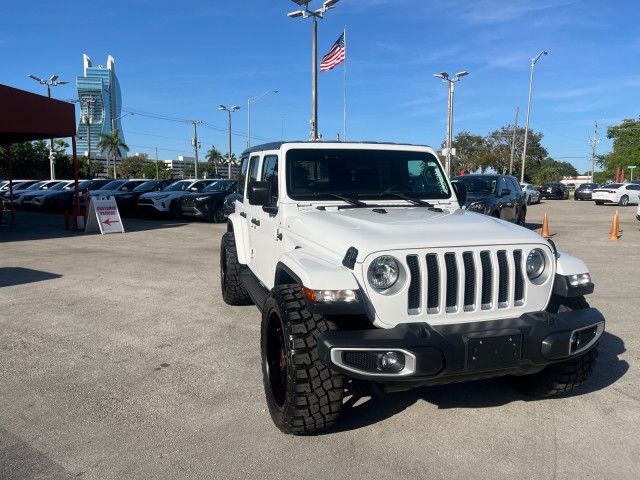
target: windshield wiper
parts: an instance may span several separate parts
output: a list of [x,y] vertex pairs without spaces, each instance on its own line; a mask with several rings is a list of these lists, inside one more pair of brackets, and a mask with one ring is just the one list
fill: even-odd
[[331,196],[335,198],[339,199],[355,207],[368,207],[368,205],[361,201],[354,198],[348,197],[342,194],[333,193],[325,192],[317,192],[314,196],[318,197],[321,196]]
[[413,203],[417,205],[428,207],[434,207],[431,203],[421,200],[417,198],[410,197],[399,192],[387,190],[380,193],[379,195],[391,195],[396,197]]

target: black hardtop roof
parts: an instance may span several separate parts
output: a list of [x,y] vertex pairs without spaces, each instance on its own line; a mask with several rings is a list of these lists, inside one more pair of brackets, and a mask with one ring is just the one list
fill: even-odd
[[276,150],[280,149],[282,145],[293,143],[324,144],[339,145],[357,144],[362,145],[366,144],[381,145],[395,145],[427,147],[429,146],[427,145],[392,142],[368,141],[320,141],[299,140],[295,141],[286,141],[272,142],[253,146],[244,150],[241,155],[249,154],[255,152],[270,150]]

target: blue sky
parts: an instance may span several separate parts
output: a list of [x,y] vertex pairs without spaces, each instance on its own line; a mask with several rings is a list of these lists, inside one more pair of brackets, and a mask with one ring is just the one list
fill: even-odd
[[[464,130],[482,134],[512,122],[516,105],[521,107],[521,124],[526,108],[530,58],[544,48],[551,52],[536,65],[531,127],[546,134],[543,143],[554,157],[571,161],[581,171],[587,170],[594,119],[602,125],[601,152],[611,148],[603,132],[607,125],[640,116],[640,10],[636,1],[501,1],[343,0],[319,24],[319,54],[326,53],[346,25],[349,84],[349,139],[383,140],[440,145],[445,133],[446,87],[431,75],[439,71],[470,71],[456,88],[454,133]],[[128,0],[43,2],[27,0],[5,4],[0,21],[0,83],[40,93],[44,90],[26,75],[46,76],[55,73],[72,84],[54,89],[56,98],[76,98],[74,83],[82,68],[82,53],[87,53],[95,64],[105,64],[108,53],[114,55],[125,107],[182,119],[201,119],[209,123],[199,131],[203,150],[212,145],[226,152],[226,115],[216,109],[219,103],[240,105],[243,109],[234,114],[234,152],[246,145],[246,100],[272,88],[280,91],[255,103],[252,109],[254,144],[267,139],[308,139],[310,99],[310,21],[288,18],[285,14],[297,6],[288,0],[194,0],[189,2]],[[191,155],[191,126],[137,115],[123,118],[126,140],[132,151],[153,154],[153,147],[158,146],[160,158],[174,158],[180,154]],[[325,139],[333,139],[342,129],[343,68],[319,75],[319,128]]]

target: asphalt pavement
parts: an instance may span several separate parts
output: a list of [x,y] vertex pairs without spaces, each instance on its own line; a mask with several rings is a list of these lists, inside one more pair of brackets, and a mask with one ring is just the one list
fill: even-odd
[[512,390],[502,379],[418,389],[377,399],[352,397],[336,429],[314,437],[285,436],[272,425],[264,400],[259,357],[259,313],[255,307],[228,307],[220,298],[218,270],[219,241],[225,225],[123,219],[127,233],[103,236],[67,233],[59,216],[18,212],[16,227],[0,226],[0,479],[308,479],[525,478],[529,479],[636,478],[640,467],[639,269],[640,223],[635,218],[635,207],[620,208],[622,236],[618,241],[609,240],[610,221],[616,208],[566,200],[531,206],[527,219],[531,228],[540,227],[545,209],[557,248],[581,258],[590,266],[597,290],[587,300],[602,311],[608,320],[595,373],[586,386],[568,398],[534,401]]

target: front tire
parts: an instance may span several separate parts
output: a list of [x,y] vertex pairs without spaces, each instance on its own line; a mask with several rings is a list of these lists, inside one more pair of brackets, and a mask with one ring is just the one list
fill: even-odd
[[596,200],[595,203],[597,205],[604,205],[605,202],[604,201]]
[[241,306],[254,304],[253,303],[242,281],[240,275],[242,270],[242,266],[238,260],[237,251],[234,234],[233,232],[227,232],[222,236],[220,250],[220,281],[223,300],[230,305]]
[[[515,388],[526,394],[531,396],[545,398],[558,396],[572,392],[584,383],[591,374],[595,365],[598,354],[597,345],[585,353],[565,361],[548,365],[540,372],[530,375],[510,377],[510,381]],[[589,305],[583,296],[568,298],[553,296],[547,311],[553,313],[590,308]]]
[[624,207],[628,206],[629,202],[629,198],[627,195],[623,195],[620,199],[619,204],[619,206]]
[[318,355],[317,340],[320,333],[330,330],[336,330],[336,325],[322,316],[312,314],[307,310],[301,286],[295,285],[281,285],[274,288],[264,305],[261,330],[261,352],[264,388],[269,411],[274,424],[284,433],[298,435],[314,434],[332,426],[339,417],[342,407],[344,395],[343,376],[333,371],[321,362]]

